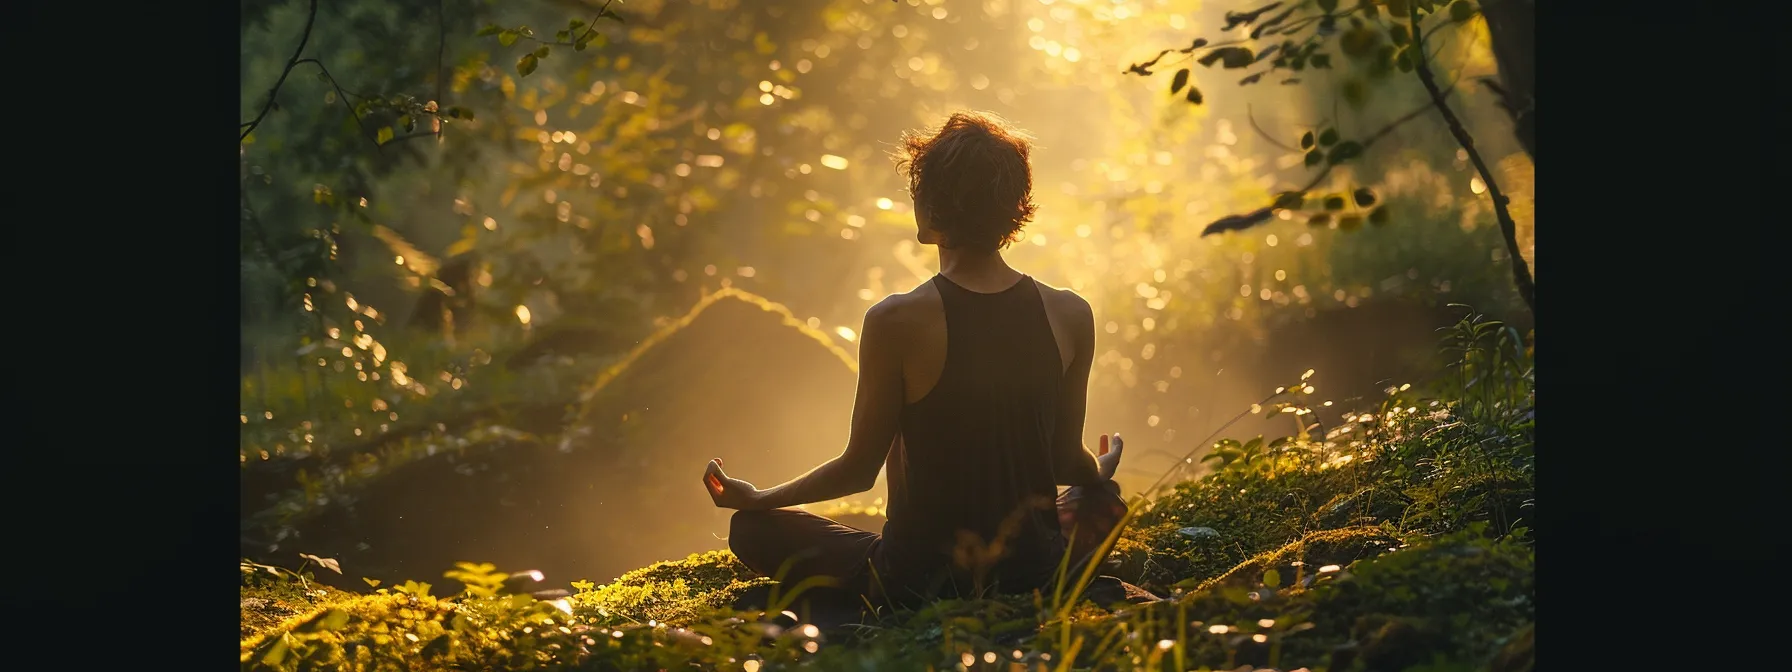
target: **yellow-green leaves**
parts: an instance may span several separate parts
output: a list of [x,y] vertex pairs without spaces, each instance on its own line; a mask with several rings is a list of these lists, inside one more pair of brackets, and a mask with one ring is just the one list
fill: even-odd
[[1466,0],[1458,0],[1449,6],[1449,13],[1452,20],[1458,22],[1465,22],[1473,18],[1478,12],[1478,7],[1473,3]]

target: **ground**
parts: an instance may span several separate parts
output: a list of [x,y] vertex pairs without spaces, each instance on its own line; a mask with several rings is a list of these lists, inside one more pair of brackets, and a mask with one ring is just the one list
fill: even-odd
[[[1524,671],[1534,668],[1533,399],[1528,351],[1488,358],[1470,342],[1454,376],[1423,390],[1390,389],[1384,401],[1319,434],[1215,443],[1195,473],[1171,474],[1169,489],[1137,500],[1101,572],[1167,596],[1157,602],[1100,604],[1087,576],[1064,576],[1052,591],[982,600],[944,600],[915,612],[878,613],[866,623],[823,630],[784,609],[796,587],[772,586],[783,600],[764,612],[733,612],[734,597],[768,584],[723,550],[652,564],[602,586],[577,581],[558,597],[489,565],[462,564],[444,575],[443,589],[413,581],[354,593],[319,588],[303,575],[244,563],[241,657],[244,669],[485,670],[856,670],[907,669],[1101,670]],[[1301,413],[1299,399],[1266,407],[1265,412]]]

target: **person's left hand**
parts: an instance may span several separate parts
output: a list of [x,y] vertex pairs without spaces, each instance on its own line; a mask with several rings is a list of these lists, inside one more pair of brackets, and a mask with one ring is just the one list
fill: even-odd
[[1111,438],[1111,443],[1109,435],[1101,435],[1099,453],[1097,457],[1098,470],[1103,479],[1112,479],[1118,468],[1123,452],[1123,442],[1120,435],[1117,431]]
[[722,468],[722,459],[716,458],[709,461],[704,474],[704,484],[714,503],[719,508],[745,510],[753,508],[758,499],[760,492],[755,486],[748,482],[727,476]]

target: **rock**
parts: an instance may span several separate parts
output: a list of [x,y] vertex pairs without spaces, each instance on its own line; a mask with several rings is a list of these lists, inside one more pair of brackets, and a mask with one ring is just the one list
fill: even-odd
[[1192,539],[1202,540],[1209,539],[1217,539],[1220,535],[1215,529],[1208,527],[1186,527],[1178,530],[1179,533]]

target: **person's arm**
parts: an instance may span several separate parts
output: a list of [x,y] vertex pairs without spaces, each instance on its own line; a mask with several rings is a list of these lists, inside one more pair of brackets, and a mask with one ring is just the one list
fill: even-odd
[[719,459],[710,461],[705,473],[705,484],[718,507],[745,510],[759,510],[789,507],[830,500],[868,490],[874,485],[899,429],[899,416],[904,397],[899,336],[894,318],[895,303],[892,297],[868,310],[861,333],[858,383],[849,439],[842,454],[784,484],[761,490],[744,481],[730,478],[724,473]]
[[1092,311],[1086,302],[1076,296],[1077,311],[1072,319],[1071,335],[1074,345],[1074,355],[1062,381],[1054,436],[1053,473],[1057,484],[1073,486],[1097,485],[1106,480],[1095,458],[1083,444],[1089,378],[1091,373],[1094,348],[1095,331]]

